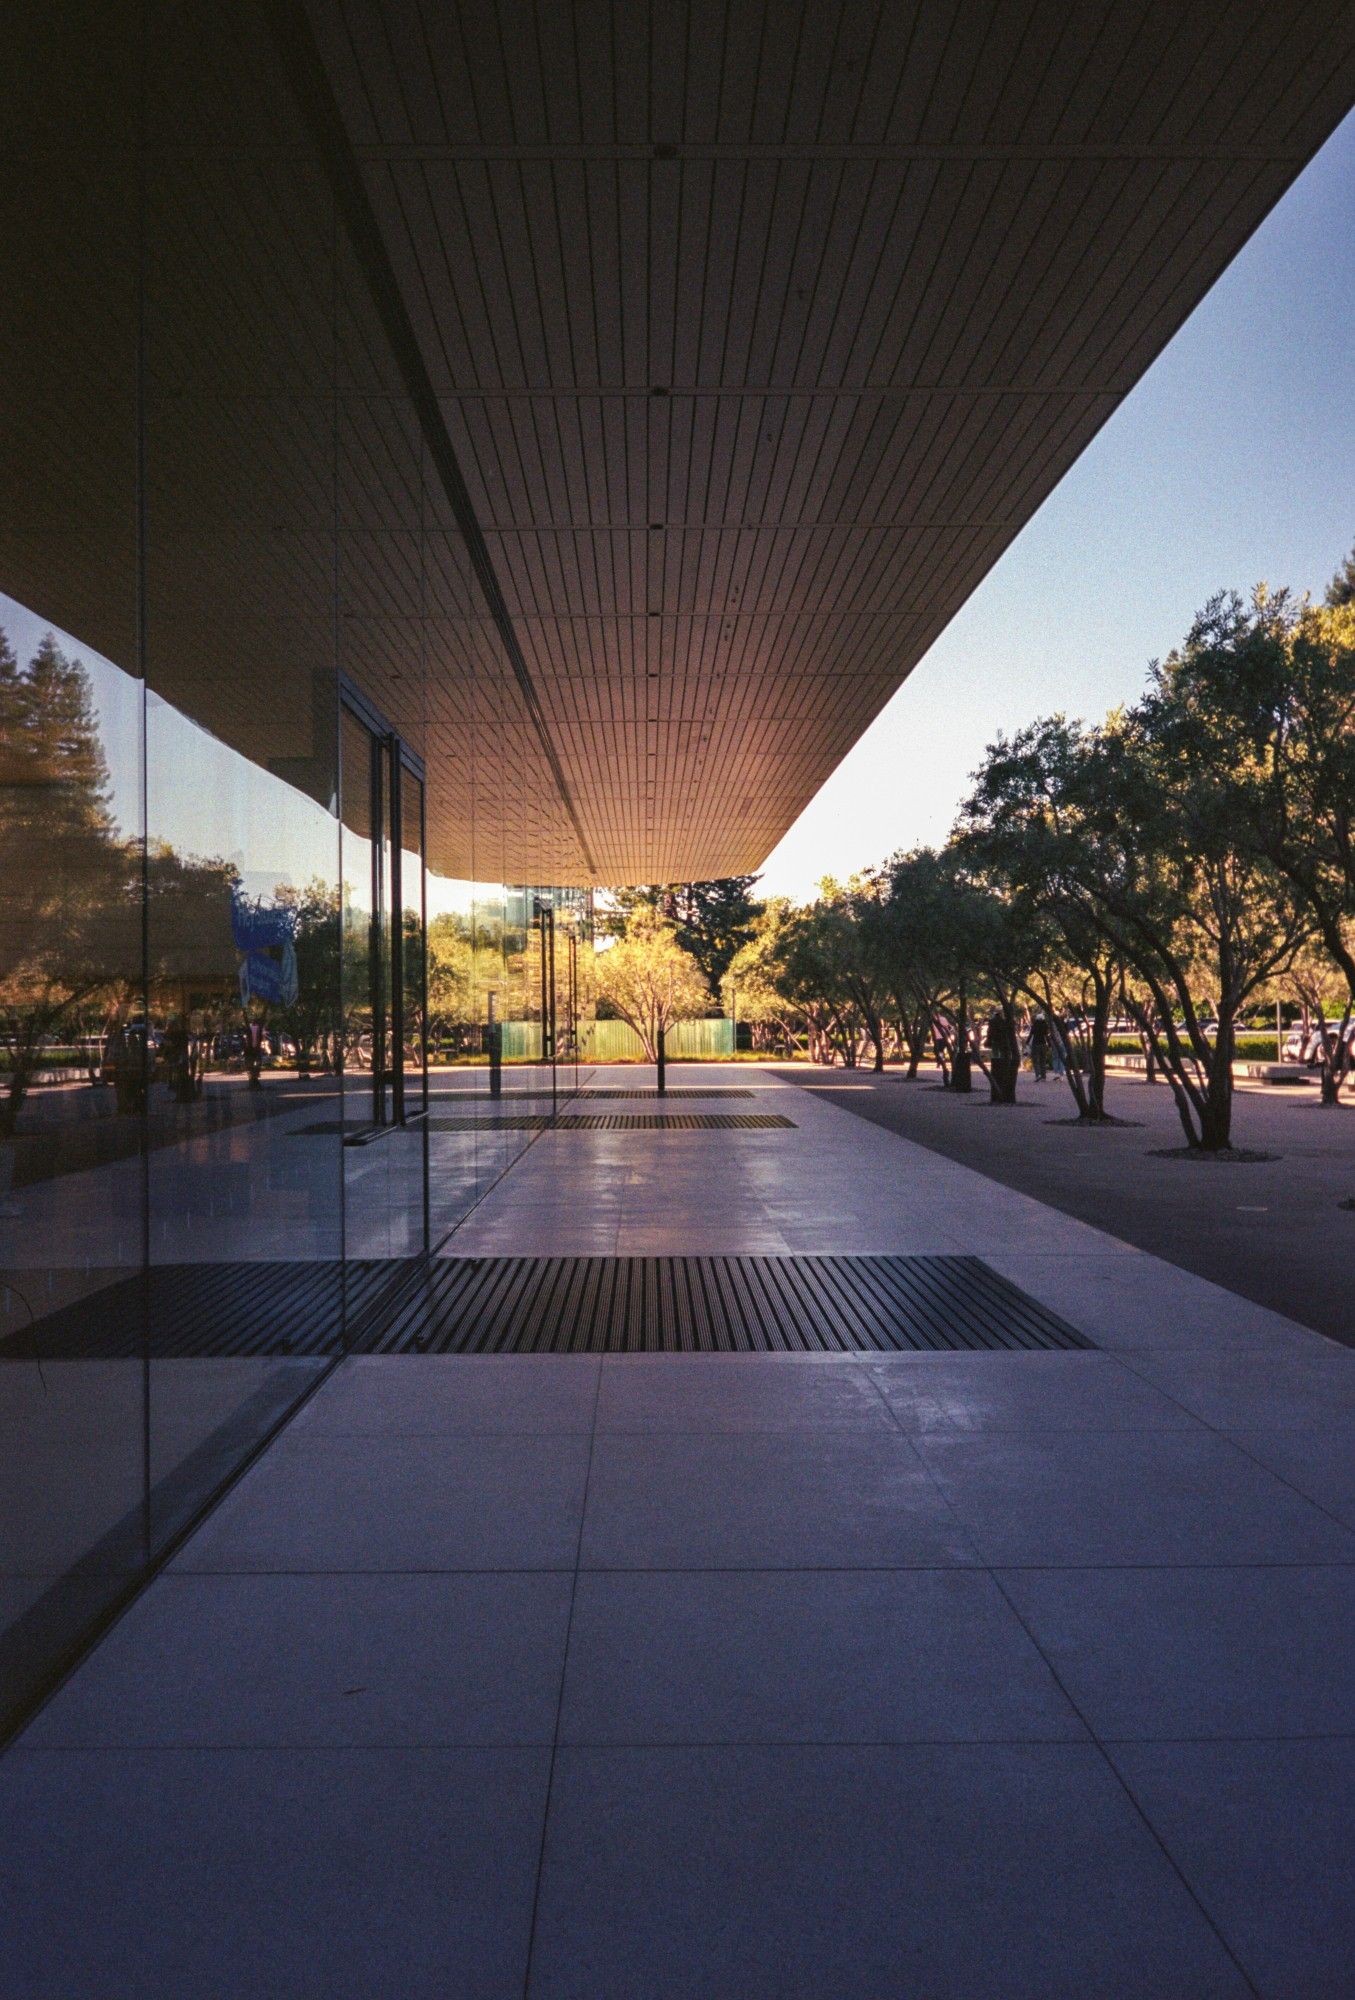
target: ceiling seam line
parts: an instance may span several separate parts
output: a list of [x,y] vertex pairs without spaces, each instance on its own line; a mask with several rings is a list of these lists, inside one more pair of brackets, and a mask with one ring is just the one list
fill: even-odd
[[270,27],[284,61],[299,107],[315,139],[328,172],[335,199],[451,510],[458,526],[588,870],[596,875],[596,865],[518,639],[414,329],[410,320],[368,191],[300,0],[266,0]]

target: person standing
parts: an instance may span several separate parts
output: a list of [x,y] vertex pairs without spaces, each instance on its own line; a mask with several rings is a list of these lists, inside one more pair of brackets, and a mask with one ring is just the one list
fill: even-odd
[[1044,1082],[1048,1072],[1051,1044],[1050,1024],[1046,1014],[1042,1010],[1033,1017],[1030,1034],[1030,1052],[1033,1072],[1037,1082]]

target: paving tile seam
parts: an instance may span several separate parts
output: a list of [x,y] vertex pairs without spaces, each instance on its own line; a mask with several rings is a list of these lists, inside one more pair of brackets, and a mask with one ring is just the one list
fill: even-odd
[[[1312,1743],[1355,1744],[1355,1732],[1298,1732],[1283,1735],[1261,1734],[1107,1736],[1096,1738],[1089,1729],[1085,1735],[1042,1733],[1020,1735],[955,1734],[878,1737],[788,1737],[784,1736],[640,1738],[565,1738],[559,1747],[566,1750],[607,1751],[766,1749],[796,1749],[887,1750],[920,1747],[967,1749],[1018,1748],[1029,1746],[1088,1749],[1099,1747],[1190,1747],[1238,1745],[1266,1745],[1276,1747]],[[541,1745],[525,1742],[490,1747],[480,1743],[412,1747],[478,1748],[482,1747],[533,1748]],[[273,1747],[293,1747],[285,1743]]]
[[1234,1744],[1239,1745],[1263,1744],[1281,1746],[1309,1743],[1355,1743],[1355,1730],[1263,1732],[1250,1733],[1230,1730],[1212,1734],[1207,1733],[1188,1735],[1178,1733],[1133,1735],[1103,1733],[1097,1740],[1108,1748],[1151,1745],[1191,1747]]
[[[1349,1521],[1259,1457],[1242,1442],[1240,1438],[1257,1433],[1271,1431],[1278,1435],[1304,1434],[1311,1425],[1241,1427],[1231,1430],[1210,1422],[1196,1413],[1187,1411],[1202,1428],[1231,1446],[1245,1460],[1319,1512],[1330,1522],[1348,1535],[1355,1533]],[[1165,1387],[1155,1382],[1139,1368],[1130,1368],[1142,1380],[1184,1410],[1186,1406]]]
[[[940,1411],[943,1422],[934,1421],[909,1429],[851,1417],[797,1422],[676,1425],[654,1421],[641,1425],[600,1424],[595,1436],[604,1439],[627,1439],[653,1443],[683,1439],[725,1440],[784,1437],[856,1440],[875,1446],[896,1431],[907,1444],[937,1442],[953,1448],[981,1448],[994,1440],[1027,1439],[1033,1442],[1087,1438],[1188,1438],[1198,1429],[1237,1449],[1240,1455],[1266,1470],[1270,1469],[1237,1442],[1237,1435],[1208,1424],[1184,1410],[1185,1422],[1050,1425],[1018,1423],[971,1425],[956,1422]],[[273,1448],[279,1455],[320,1453],[329,1443],[437,1443],[452,1440],[484,1446],[517,1441],[562,1442],[582,1440],[594,1434],[581,1429],[553,1428],[524,1431],[480,1429],[451,1431],[409,1430],[344,1431],[309,1427],[278,1440]],[[1311,1426],[1275,1429],[1276,1436],[1304,1435]],[[1282,1474],[1271,1475],[1284,1484],[1290,1483]]]
[[1030,1623],[1005,1587],[996,1569],[990,1567],[988,1574],[1049,1671],[1064,1698],[1081,1723],[1108,1771],[1223,1950],[1251,1992],[1261,2000],[1261,1991],[1217,1919],[1186,1873],[1184,1865],[1180,1862],[1132,1789],[1125,1774],[1111,1755],[1108,1742],[1100,1736],[1082,1706],[1075,1698]]
[[[1355,1744],[1355,1734],[1339,1732],[1260,1735],[1096,1737],[1057,1735],[850,1737],[564,1738],[559,1751],[596,1753],[705,1752],[725,1750],[843,1752],[937,1749],[970,1752],[1004,1748],[1087,1752],[1113,1748],[1266,1746],[1279,1749],[1311,1744]],[[14,1744],[5,1754],[4,1762],[79,1757],[238,1755],[276,1752],[319,1758],[379,1753],[440,1755],[449,1752],[505,1753],[549,1751],[550,1739],[352,1739],[330,1742],[281,1738],[229,1741]]]
[[294,1443],[317,1443],[331,1440],[358,1443],[413,1441],[492,1441],[498,1439],[537,1439],[541,1440],[588,1437],[590,1431],[565,1425],[526,1429],[472,1427],[431,1429],[374,1427],[363,1431],[326,1425],[322,1428],[310,1423],[290,1441]]
[[[696,1563],[644,1565],[582,1562],[577,1571],[578,1576],[843,1575],[939,1574],[984,1572],[994,1575],[1155,1572],[1172,1573],[1344,1570],[1355,1569],[1355,1561],[1317,1559],[1152,1563],[1136,1560],[1016,1562],[986,1557],[976,1551],[946,1562],[892,1563],[808,1563],[804,1562]],[[545,1565],[462,1566],[447,1568],[314,1568],[310,1569],[247,1567],[200,1569],[180,1567],[172,1573],[176,1578],[345,1577],[464,1577],[575,1575],[571,1568]]]
[[[1234,1948],[1220,1921],[1209,1917],[1211,1924],[1223,1947],[1258,2000],[1278,2000],[1277,1990],[1268,1983],[1264,1986],[1252,1979],[1240,1955],[1242,1947]],[[1106,1747],[1104,1753],[1126,1795],[1165,1853],[1171,1858],[1163,1837],[1158,1832],[1146,1803],[1141,1802],[1133,1785],[1131,1772],[1122,1770],[1111,1754],[1110,1747]],[[1173,1865],[1198,1907],[1207,1912],[1207,1907],[1203,1900],[1204,1890],[1196,1891],[1183,1865],[1173,1861]],[[1122,1748],[1141,1747],[1124,1744]]]
[[[990,1580],[1045,1667],[1055,1688],[1086,1734],[1088,1746],[1096,1751],[1109,1773],[1220,1946],[1250,1990],[1260,2000],[1260,1992],[1235,1950],[1155,1825],[1151,1821],[1083,1709],[1002,1580],[997,1564],[981,1559],[979,1568]],[[973,1542],[940,1481],[920,1451],[915,1451],[915,1456],[966,1540]],[[895,1415],[881,1387],[877,1384],[882,1399]]]
[[1111,1752],[1109,1739],[1102,1737],[1070,1690],[1032,1626],[1003,1584],[1001,1577],[994,1568],[989,1571],[994,1583],[1046,1665],[1060,1690],[1083,1725],[1113,1779],[1221,1946],[1252,1993],[1261,2000],[1261,1991],[1215,1915],[1137,1796]]
[[573,1570],[561,1652],[559,1680],[541,1813],[541,1827],[529,1909],[522,1991],[525,2000],[530,1992],[537,1934],[540,1899],[549,1837],[556,1762],[558,1757],[573,1628],[597,1432],[597,1416],[602,1386],[602,1372],[599,1367],[595,1381],[588,1455],[579,1510]]
[[[554,1739],[548,1736],[484,1736],[462,1738],[345,1736],[329,1741],[316,1737],[252,1737],[235,1740],[178,1739],[97,1741],[16,1746],[7,1756],[91,1755],[286,1752],[342,1753],[347,1752],[550,1751]],[[660,1751],[753,1749],[852,1750],[890,1750],[916,1747],[969,1749],[1037,1746],[1090,1747],[1090,1738],[1065,1732],[1023,1735],[925,1734],[878,1737],[827,1736],[601,1737],[562,1737],[557,1747],[563,1751]],[[1267,1743],[1355,1741],[1355,1736],[1332,1734],[1288,1737],[1169,1738],[1165,1737],[1106,1739],[1134,1747],[1149,1744]]]

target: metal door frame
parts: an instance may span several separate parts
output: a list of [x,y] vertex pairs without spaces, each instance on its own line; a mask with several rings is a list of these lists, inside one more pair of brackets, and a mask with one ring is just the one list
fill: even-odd
[[[372,1128],[370,1137],[425,1117],[427,1109],[427,875],[426,842],[427,792],[424,764],[359,687],[341,674],[339,689],[341,707],[365,730],[369,741],[372,818],[370,891],[372,935],[369,951],[372,1016]],[[420,785],[419,837],[420,857],[419,910],[423,951],[419,977],[423,1022],[420,1032],[421,1103],[412,1113],[407,1105],[404,1073],[405,1003],[402,773],[407,771]],[[381,991],[381,930],[383,917],[389,917],[389,1008]],[[389,911],[384,910],[383,857],[390,852]],[[339,819],[343,826],[343,762],[340,758]]]

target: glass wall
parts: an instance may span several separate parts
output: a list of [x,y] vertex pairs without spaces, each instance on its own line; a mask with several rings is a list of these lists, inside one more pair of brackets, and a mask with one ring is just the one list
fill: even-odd
[[330,192],[335,180],[291,97],[262,8],[203,9],[110,0],[101,10],[13,9],[0,25],[3,285],[0,289],[0,1589],[0,1727],[16,1714],[285,1416],[542,1129],[587,1055],[575,944],[591,921],[587,894],[520,885],[572,872],[556,801],[376,309]]
[[[0,289],[0,888],[0,1692],[17,1700],[137,1572],[145,1556],[145,1411],[141,1287],[145,1253],[143,1058],[147,1034],[142,899],[145,858],[138,586],[138,234],[135,59],[95,23],[47,62],[35,10],[13,9],[0,34],[6,88],[0,96],[0,231],[8,280]],[[84,143],[67,151],[64,140],[84,117]],[[98,1336],[87,1308],[98,1300]]]

